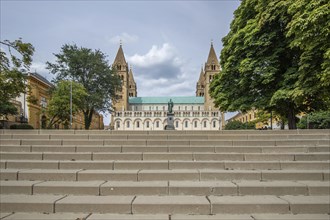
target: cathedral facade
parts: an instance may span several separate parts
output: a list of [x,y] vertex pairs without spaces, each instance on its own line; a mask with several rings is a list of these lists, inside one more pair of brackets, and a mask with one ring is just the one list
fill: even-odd
[[163,130],[167,124],[168,101],[172,100],[174,104],[173,110],[174,116],[174,126],[176,130],[221,130],[225,124],[224,115],[214,106],[213,101],[209,93],[210,84],[216,74],[220,72],[220,65],[213,47],[212,42],[207,60],[204,66],[201,70],[200,76],[196,86],[196,96],[179,96],[157,97],[137,97],[137,86],[131,69],[126,61],[121,44],[116,55],[113,65],[122,81],[122,90],[117,92],[117,101],[113,102],[114,110],[111,115],[111,129],[118,130]]

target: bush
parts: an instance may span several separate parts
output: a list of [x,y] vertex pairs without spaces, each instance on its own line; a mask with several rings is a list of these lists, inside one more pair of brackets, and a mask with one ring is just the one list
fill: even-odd
[[310,114],[303,116],[297,125],[298,128],[302,129],[306,129],[307,127],[307,116],[308,118],[308,128],[313,129],[329,129],[330,127],[330,111],[322,111],[318,112],[314,112]]
[[10,129],[34,129],[33,126],[32,126],[28,124],[14,124],[10,126]]
[[225,130],[240,130],[251,129],[255,129],[255,123],[253,122],[247,122],[243,123],[239,121],[231,121],[227,123],[225,127]]

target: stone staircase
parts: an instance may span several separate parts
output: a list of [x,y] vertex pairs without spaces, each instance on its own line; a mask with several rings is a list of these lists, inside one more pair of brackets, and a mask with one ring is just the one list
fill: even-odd
[[173,220],[208,219],[273,220],[277,219],[322,220],[330,220],[330,130],[260,131],[163,131],[146,132],[59,130],[0,130],[0,219],[43,219],[70,220],[133,219]]

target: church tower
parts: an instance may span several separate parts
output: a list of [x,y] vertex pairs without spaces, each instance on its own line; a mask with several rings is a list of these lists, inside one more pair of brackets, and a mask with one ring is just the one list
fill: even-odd
[[205,74],[202,66],[201,69],[201,70],[199,79],[196,85],[196,96],[199,97],[204,97],[204,95],[205,81],[204,74]]
[[214,100],[211,98],[209,90],[210,88],[210,84],[214,78],[214,76],[220,72],[220,65],[217,56],[213,47],[213,42],[211,42],[211,46],[208,57],[206,64],[205,62],[204,71],[204,87],[205,85],[204,92],[204,109],[207,110],[217,110],[214,105]]
[[129,85],[128,92],[129,97],[137,97],[137,86],[133,76],[132,68],[131,66],[128,74],[129,78],[129,83],[128,81]]
[[117,54],[113,63],[113,68],[115,68],[121,80],[122,85],[122,89],[121,91],[117,91],[117,100],[114,104],[114,110],[117,111],[124,111],[128,109],[128,100],[129,76],[128,65],[125,59],[124,53],[123,52],[122,45],[120,42],[120,46],[118,50]]

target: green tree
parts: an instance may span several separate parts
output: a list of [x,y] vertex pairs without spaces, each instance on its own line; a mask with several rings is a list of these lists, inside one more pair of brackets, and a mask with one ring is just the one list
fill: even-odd
[[255,129],[255,123],[253,122],[247,122],[243,123],[239,121],[236,120],[228,122],[225,126],[225,130],[240,130],[251,129]]
[[[48,104],[46,112],[50,119],[47,128],[53,128],[54,124],[61,123],[68,123],[70,120],[70,102],[71,86],[71,82],[63,80],[57,83],[55,87],[51,91],[51,98]],[[84,101],[87,97],[87,93],[85,89],[81,84],[72,81],[72,116],[76,115],[83,106]]]
[[32,56],[34,52],[34,47],[29,43],[25,43],[20,39],[14,41],[4,40],[5,41],[0,41],[0,45],[7,47],[7,54],[2,48],[0,51],[0,116],[3,116],[7,118],[8,115],[13,115],[17,114],[17,109],[11,102],[11,100],[17,97],[22,93],[25,93],[27,87],[25,81],[26,77],[25,73],[28,71],[32,61]]
[[306,115],[302,117],[298,124],[298,128],[303,129],[309,128],[318,129],[330,129],[330,111],[321,111],[317,112],[314,112],[310,114]]
[[94,111],[100,111],[104,112],[112,109],[111,100],[115,99],[116,91],[120,89],[120,79],[115,72],[107,62],[105,54],[98,50],[93,51],[87,48],[79,47],[75,45],[67,45],[62,46],[60,54],[55,54],[57,59],[55,63],[47,62],[47,67],[53,74],[57,74],[55,81],[66,79],[70,79],[83,85],[88,95],[84,99],[81,109],[84,115],[85,129],[89,129],[92,119]]
[[[294,25],[298,16],[297,11],[301,10],[307,13],[312,13],[311,11],[297,6],[302,2],[308,3],[304,0],[295,1],[277,0],[243,0],[235,13],[235,17],[231,24],[230,31],[223,41],[224,48],[221,52],[221,58],[222,72],[212,81],[210,92],[217,106],[224,111],[246,111],[254,107],[269,112],[273,112],[283,118],[287,118],[290,129],[296,129],[296,119],[295,115],[301,112],[307,112],[327,108],[329,101],[329,90],[323,80],[328,74],[322,74],[318,71],[323,68],[325,70],[326,59],[309,57],[309,62],[314,62],[313,66],[318,65],[318,70],[312,72],[312,68],[307,69],[303,66],[309,65],[307,58],[302,60],[301,56],[304,52],[302,47],[298,47],[294,40],[300,38],[294,31]],[[325,0],[316,0],[309,3],[320,13],[328,14]],[[328,28],[325,32],[329,33],[327,18],[323,23],[319,22],[320,28]],[[329,49],[328,34],[322,42]],[[304,69],[307,73],[300,73]],[[313,5],[316,1],[320,3]]]

